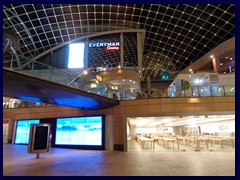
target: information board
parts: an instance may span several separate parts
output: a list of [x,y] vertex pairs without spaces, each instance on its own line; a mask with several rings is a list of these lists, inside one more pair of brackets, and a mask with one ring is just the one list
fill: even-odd
[[49,144],[50,128],[50,124],[31,124],[30,129],[29,139],[28,150],[29,153],[36,153],[47,152],[49,149]]

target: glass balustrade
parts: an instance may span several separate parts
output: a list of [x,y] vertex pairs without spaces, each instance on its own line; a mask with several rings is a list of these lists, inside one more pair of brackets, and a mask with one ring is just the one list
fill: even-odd
[[[112,89],[112,87],[111,87],[93,82],[88,81],[81,77],[81,74],[77,75],[62,69],[58,69],[43,63],[29,59],[20,55],[13,54],[13,52],[5,50],[4,55],[3,66],[9,68],[25,73],[29,75],[58,83],[68,86],[80,89],[85,91],[103,96],[110,98],[116,99],[116,93],[119,100],[122,97],[118,94],[121,94],[120,90],[116,89]],[[116,63],[109,64],[105,67],[102,67],[101,68],[103,72],[103,68],[105,68],[104,71],[107,70],[112,70],[121,68],[122,69],[127,69],[136,70],[137,72],[137,68],[135,64],[128,62],[124,62],[124,67],[120,67],[120,64]],[[94,69],[98,69],[96,66]],[[90,70],[94,68],[89,68]]]
[[[114,89],[108,85],[100,84],[88,81],[79,75],[74,74],[62,69],[58,69],[37,61],[33,61],[24,57],[18,56],[18,60],[20,63],[21,67],[14,66],[14,59],[4,59],[3,63],[4,67],[11,68],[18,71],[28,74],[32,76],[44,79],[50,81],[60,83],[60,84],[80,89],[85,91],[103,96],[114,99],[118,99],[123,100],[138,98],[151,98],[148,96],[144,96],[144,90],[140,93],[125,92],[120,89]],[[193,97],[216,96],[235,96],[235,86],[225,86],[214,85],[210,86],[192,86],[188,89],[184,89],[179,86],[170,86],[164,94],[162,92],[158,93],[159,95],[156,97]],[[120,67],[119,64],[110,64],[106,66],[106,70],[111,70],[120,68],[127,69],[137,70],[137,67],[135,65],[128,62],[124,62],[124,67]],[[4,51],[4,56],[14,58],[15,55],[11,57],[11,52]],[[140,94],[142,96],[137,96]]]
[[214,96],[235,96],[235,86],[225,86],[216,85],[212,86],[192,86],[188,89],[186,90],[182,88],[179,86],[170,86],[168,89],[168,97],[195,97]]

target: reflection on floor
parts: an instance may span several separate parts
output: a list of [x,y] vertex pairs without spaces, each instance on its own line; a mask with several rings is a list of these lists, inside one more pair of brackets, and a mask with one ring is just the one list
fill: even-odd
[[194,150],[190,150],[183,151],[175,149],[167,149],[156,144],[155,149],[148,148],[142,149],[141,146],[134,140],[128,142],[128,152],[112,151],[79,150],[58,148],[50,148],[49,152],[40,154],[40,158],[36,160],[36,154],[27,154],[27,146],[23,145],[3,144],[3,175],[6,176],[235,176],[235,149],[227,148],[227,147],[221,150],[209,151],[204,150],[195,152]]

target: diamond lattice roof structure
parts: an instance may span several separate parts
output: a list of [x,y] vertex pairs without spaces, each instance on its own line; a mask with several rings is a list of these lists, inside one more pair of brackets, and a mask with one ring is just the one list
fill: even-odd
[[[160,71],[165,68],[174,74],[180,71],[223,42],[235,36],[235,4],[4,4],[3,9],[4,16],[3,23],[3,29],[18,36],[19,42],[19,46],[17,52],[20,56],[26,57],[31,59],[44,52],[56,46],[86,35],[94,34],[99,32],[126,29],[146,29],[143,57],[143,80],[150,76],[151,80],[161,80]],[[102,58],[97,58],[95,64],[102,64]],[[131,36],[125,41],[134,41]],[[130,48],[128,54],[132,54]],[[132,58],[133,64],[136,58]]]

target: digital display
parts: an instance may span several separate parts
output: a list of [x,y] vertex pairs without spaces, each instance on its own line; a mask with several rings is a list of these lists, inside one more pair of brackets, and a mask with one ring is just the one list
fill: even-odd
[[85,47],[85,43],[75,43],[73,44],[69,44],[69,53],[68,68],[83,68],[84,66],[84,55]]
[[36,126],[36,131],[34,145],[34,150],[47,149],[48,141],[48,128],[50,127],[46,126]]
[[88,117],[77,117],[61,118],[57,118],[56,127],[56,133],[55,144],[58,145],[93,145],[102,146],[102,145],[103,117],[101,116],[90,116]]
[[32,120],[18,120],[17,122],[16,131],[15,142],[13,143],[18,144],[28,144],[29,140],[30,124],[39,124],[40,120],[38,119],[34,119]]

